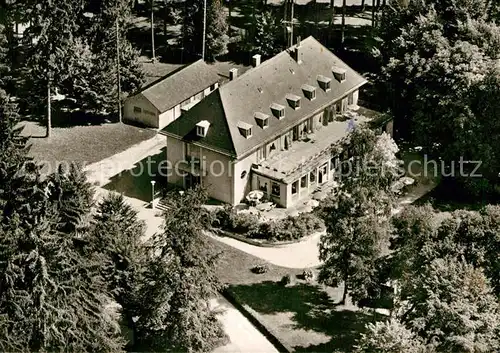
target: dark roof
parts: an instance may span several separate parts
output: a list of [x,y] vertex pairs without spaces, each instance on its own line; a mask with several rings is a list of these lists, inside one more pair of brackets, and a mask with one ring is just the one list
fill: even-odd
[[146,87],[140,92],[144,96],[162,113],[168,110],[219,81],[220,78],[215,69],[200,59],[193,63],[177,69]]
[[[292,51],[296,46],[286,50],[219,88],[216,93],[212,94],[164,129],[164,132],[186,138],[186,131],[192,130],[198,121],[207,120],[211,123],[207,136],[198,142],[212,148],[226,151],[238,157],[245,155],[249,151],[289,129],[299,121],[319,111],[332,102],[341,98],[350,91],[368,82],[312,37],[308,37],[301,42],[300,48],[302,61],[299,65],[293,58]],[[257,125],[254,117],[257,112],[269,115],[269,126],[264,129]],[[240,121],[253,125],[251,138],[245,138],[237,127]],[[292,109],[285,98],[290,94],[302,97],[299,109]],[[326,92],[318,86],[318,75],[332,78],[329,91]],[[316,99],[310,100],[304,96],[302,85],[316,86]],[[333,78],[333,67],[346,69],[346,79],[342,83]],[[285,116],[279,120],[272,113],[270,107],[276,104],[285,107]]]
[[[194,142],[199,142],[218,151],[231,155],[235,155],[234,149],[228,125],[224,116],[224,110],[221,103],[220,94],[219,90],[216,90],[203,99],[196,105],[189,110],[183,113],[180,118],[176,119],[162,130],[186,140]],[[198,137],[196,133],[196,124],[203,120],[210,122],[206,137]]]

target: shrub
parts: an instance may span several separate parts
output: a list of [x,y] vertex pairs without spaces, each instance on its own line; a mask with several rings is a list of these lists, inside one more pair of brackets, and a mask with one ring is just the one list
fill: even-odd
[[235,214],[232,220],[232,231],[239,233],[246,233],[250,232],[258,227],[259,223],[259,218],[255,214],[247,213],[238,213],[240,214]]
[[251,270],[252,272],[258,274],[263,274],[269,271],[269,268],[267,264],[262,264],[254,266]]
[[258,227],[259,219],[257,215],[248,213],[238,213],[230,206],[225,206],[224,208],[216,211],[212,224],[214,226],[229,231],[243,234],[254,230]]
[[283,276],[279,283],[284,286],[290,285],[292,281],[292,278],[290,274],[286,274],[288,275]]
[[220,228],[229,230],[231,228],[232,224],[233,215],[236,213],[229,204],[220,209],[215,210],[215,218],[213,224],[215,226],[220,227]]
[[312,270],[308,269],[306,270],[304,270],[302,274],[303,279],[307,281],[308,282],[314,280],[314,272]]
[[295,217],[289,216],[287,218],[279,220],[274,220],[260,224],[245,235],[249,238],[264,239],[271,241],[283,241],[300,239],[316,231],[321,230],[324,226],[322,220],[310,213],[302,213]]
[[300,239],[324,228],[323,222],[315,213],[302,213],[294,217],[290,216],[284,219],[264,222],[260,222],[257,215],[249,213],[237,213],[231,206],[227,206],[222,209],[217,210],[214,215],[210,218],[212,226],[219,227],[224,230],[236,233],[243,234],[248,238],[253,239],[262,239],[270,241],[287,241]]

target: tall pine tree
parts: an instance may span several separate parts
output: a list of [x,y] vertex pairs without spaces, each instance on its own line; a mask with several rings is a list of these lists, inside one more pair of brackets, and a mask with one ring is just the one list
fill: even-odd
[[209,304],[209,300],[216,296],[222,287],[214,271],[219,255],[203,233],[204,215],[203,203],[207,200],[207,194],[197,187],[181,195],[171,195],[171,209],[165,213],[165,223],[163,232],[154,236],[151,263],[143,289],[145,306],[138,322],[140,337],[154,348],[166,345],[175,351],[204,352],[213,350],[225,336],[221,326]]
[[0,346],[3,351],[120,351],[123,345],[118,324],[106,312],[107,306],[111,304],[111,298],[107,295],[105,283],[100,275],[99,263],[96,258],[80,252],[77,245],[80,237],[75,234],[64,234],[57,231],[57,212],[45,193],[46,187],[31,188],[30,203],[20,212],[12,215],[9,220],[9,226],[0,230],[0,283],[2,290],[0,294],[0,307],[1,325]]
[[65,170],[62,164],[58,168],[57,172],[49,176],[49,184],[50,198],[55,202],[60,218],[59,231],[66,233],[70,233],[75,232],[89,214],[93,203],[93,191],[90,184],[87,180],[84,172],[79,166],[72,163],[69,167],[69,170]]
[[6,203],[16,198],[15,186],[18,179],[22,177],[22,171],[26,163],[32,159],[28,156],[29,150],[27,144],[28,138],[21,135],[23,128],[18,126],[20,120],[17,107],[9,98],[4,91],[0,89],[0,210],[4,210]]
[[131,329],[134,325],[133,318],[136,307],[143,298],[138,298],[136,294],[142,277],[142,273],[147,259],[147,252],[142,239],[145,229],[145,224],[137,218],[137,212],[124,199],[122,195],[111,193],[101,200],[97,207],[93,222],[91,245],[95,251],[103,254],[104,258],[101,269],[110,292],[121,307],[125,318]]
[[229,42],[228,30],[229,28],[227,20],[227,16],[221,0],[211,0],[211,4],[207,12],[207,22],[206,45],[207,59],[211,61],[215,60],[216,57],[226,54],[228,51],[227,47]]

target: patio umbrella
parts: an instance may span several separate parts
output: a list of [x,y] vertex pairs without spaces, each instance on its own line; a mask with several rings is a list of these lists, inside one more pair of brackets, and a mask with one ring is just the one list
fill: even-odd
[[413,178],[409,177],[404,177],[400,179],[400,182],[404,184],[405,185],[411,185],[416,181]]
[[250,191],[246,197],[247,200],[258,201],[264,196],[264,192],[259,190],[252,190],[254,191]]
[[401,189],[406,185],[400,180],[398,180],[391,185],[391,189],[392,191],[397,193],[401,192]]

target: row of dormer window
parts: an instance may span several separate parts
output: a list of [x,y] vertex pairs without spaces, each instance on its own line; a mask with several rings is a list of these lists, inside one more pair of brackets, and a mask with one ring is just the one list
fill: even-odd
[[[269,125],[269,115],[259,112],[255,112],[254,117],[258,125],[263,129],[267,128]],[[270,107],[272,113],[276,118],[281,119],[285,117],[285,106],[273,102]],[[249,139],[252,135],[252,129],[253,125],[240,121],[238,124],[238,128],[243,137]],[[300,109],[301,103],[301,97],[293,94],[287,94],[286,99],[291,108],[295,110]],[[316,99],[316,87],[305,84],[301,88],[305,97],[311,101]],[[318,74],[317,79],[320,88],[321,88],[326,92],[330,91],[331,87],[331,78]],[[346,70],[337,66],[332,66],[332,72],[335,78],[341,83],[345,81],[346,77]],[[197,135],[200,137],[205,137],[210,124],[206,121],[203,121],[197,124]]]
[[[257,111],[254,115],[257,125],[264,129],[269,126],[269,115]],[[270,107],[272,113],[276,118],[281,119],[285,117],[285,106],[273,102]],[[301,97],[293,94],[287,94],[286,99],[291,108],[295,110],[300,109],[301,103]],[[301,87],[305,97],[311,101],[316,99],[316,87],[305,84]],[[331,78],[322,75],[318,75],[317,80],[320,87],[326,92],[330,91],[331,87]],[[252,135],[252,126],[253,125],[241,122],[238,125],[240,132],[245,138],[250,138]],[[346,77],[346,70],[335,65],[332,70],[334,76],[339,82],[343,82]]]

